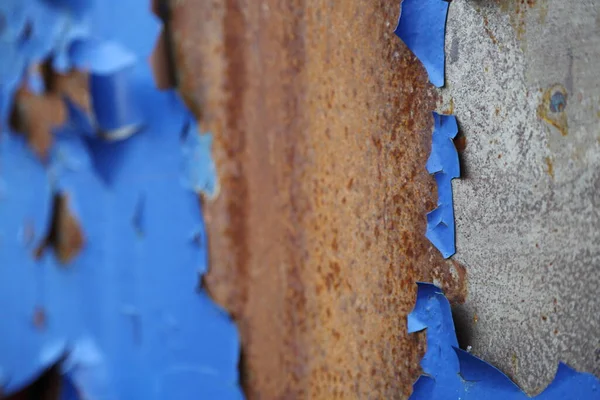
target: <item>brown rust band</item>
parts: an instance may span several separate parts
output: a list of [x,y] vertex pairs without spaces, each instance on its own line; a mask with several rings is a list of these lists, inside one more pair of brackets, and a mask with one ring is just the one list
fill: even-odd
[[413,307],[417,280],[440,281],[451,299],[460,301],[465,295],[465,275],[462,266],[442,258],[425,237],[425,214],[435,207],[436,192],[433,179],[424,168],[431,144],[432,116],[437,100],[423,68],[393,33],[399,9],[397,2],[330,1],[306,0],[273,1],[228,0],[203,2],[180,0],[173,3],[173,30],[183,94],[201,118],[203,127],[215,133],[214,152],[222,190],[215,201],[204,204],[209,233],[211,272],[205,281],[217,301],[231,312],[241,328],[244,383],[249,399],[308,398],[403,398],[409,394],[424,350],[423,337],[406,334],[406,315]]

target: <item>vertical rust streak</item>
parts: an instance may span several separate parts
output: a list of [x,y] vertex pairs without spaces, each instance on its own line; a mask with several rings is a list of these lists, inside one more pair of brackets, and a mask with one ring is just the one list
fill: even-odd
[[310,211],[307,197],[302,184],[304,177],[306,159],[305,155],[307,128],[305,103],[305,86],[304,71],[306,60],[305,10],[306,5],[304,0],[286,1],[285,15],[294,16],[288,19],[282,38],[281,45],[284,56],[283,64],[289,66],[282,71],[282,97],[283,133],[286,138],[283,144],[286,157],[284,161],[290,168],[283,180],[288,182],[285,189],[289,195],[283,203],[289,223],[286,251],[290,262],[287,274],[287,289],[285,299],[286,330],[285,347],[289,369],[282,398],[307,398],[309,360],[309,322],[307,312],[307,278],[304,272],[304,265],[308,262],[306,230],[299,228],[304,225],[306,214]]
[[[245,20],[239,0],[226,0],[224,23],[227,27],[224,32],[224,55],[226,62],[226,80],[225,129],[222,133],[225,139],[218,142],[225,146],[226,157],[235,165],[231,166],[235,172],[226,177],[225,185],[235,196],[228,197],[226,209],[230,222],[226,234],[231,243],[235,243],[231,257],[235,268],[232,272],[242,276],[247,276],[248,251],[247,234],[247,216],[248,202],[247,177],[243,172],[246,147],[246,137],[247,133],[244,127],[244,100],[247,83],[246,59],[245,54],[247,46],[245,39]],[[228,304],[245,304],[247,300],[247,286],[243,285],[231,294],[238,297],[230,300]],[[238,318],[242,311],[239,307],[233,309],[234,318]]]

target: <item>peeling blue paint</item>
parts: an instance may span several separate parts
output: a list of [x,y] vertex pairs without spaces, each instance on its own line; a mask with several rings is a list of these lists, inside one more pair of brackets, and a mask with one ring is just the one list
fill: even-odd
[[[65,381],[62,400],[75,400],[81,395],[89,399],[243,398],[238,382],[239,337],[234,322],[198,286],[198,279],[208,270],[205,230],[196,189],[212,192],[216,186],[215,168],[210,156],[210,137],[198,135],[188,110],[175,91],[157,91],[147,61],[160,28],[148,1],[32,0],[3,1],[0,11],[8,25],[0,33],[0,93],[1,97],[0,178],[2,193],[0,200],[0,316],[0,368],[2,389],[7,395],[21,389],[48,368],[60,361]],[[114,111],[118,117],[124,106],[135,106],[143,123],[137,133],[125,140],[109,142],[95,135],[97,116],[107,99],[93,92],[94,115],[88,116],[71,103],[67,123],[53,131],[55,140],[47,167],[43,166],[26,144],[23,137],[11,131],[7,119],[14,92],[29,65],[59,53],[63,58],[61,68],[95,61],[101,76],[110,78],[127,69],[123,82],[127,87],[127,98]],[[50,249],[37,260],[33,253],[44,239],[51,223],[53,195],[63,193],[85,236],[85,248],[69,265],[61,265]],[[108,53],[117,58],[106,65],[106,48],[90,47],[75,56],[70,52],[74,40],[93,40],[95,47],[117,42],[120,48]],[[19,48],[18,35],[29,20],[34,24],[27,40],[36,46]],[[36,309],[44,314],[44,324],[35,324]],[[124,112],[120,121],[130,120],[132,113]],[[38,27],[38,21],[49,22],[46,27]]]
[[452,187],[452,179],[460,177],[460,166],[457,151],[453,140],[458,132],[458,125],[455,117],[450,115],[443,115],[433,112],[434,128],[431,153],[426,165],[428,172],[434,175],[438,189],[438,199],[437,208],[427,214],[427,227],[426,236],[446,259],[455,253],[455,226]]
[[[203,193],[210,197],[214,197],[217,193],[218,188],[216,176],[216,170],[211,158],[212,140],[211,134],[199,132],[196,122],[191,117],[184,129],[182,136],[183,165],[182,184],[189,189],[199,193]],[[209,162],[204,160],[210,160]]]
[[[428,283],[418,283],[417,299],[414,309],[407,317],[408,333],[426,330],[427,340],[427,350],[421,362],[423,373],[414,384],[410,400],[477,400],[481,399],[496,400],[520,400],[531,399],[505,375],[497,369],[469,353],[459,349],[449,303],[440,288]],[[556,400],[573,399],[590,400],[600,398],[600,380],[590,374],[577,372],[560,362],[554,381],[539,395],[533,398],[541,400]]]
[[449,5],[449,0],[403,0],[401,4],[401,12],[395,33],[400,38],[422,63],[428,74],[431,83],[438,87],[444,86],[445,59],[444,51],[446,23]]

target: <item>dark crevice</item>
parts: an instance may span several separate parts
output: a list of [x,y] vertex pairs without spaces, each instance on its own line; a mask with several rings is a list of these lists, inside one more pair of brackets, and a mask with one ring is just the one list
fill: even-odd
[[61,377],[59,364],[56,364],[43,373],[41,376],[25,388],[9,396],[3,396],[0,393],[0,399],[9,400],[58,400],[61,389]]
[[460,125],[461,125],[457,118],[458,133],[454,139],[454,144],[456,148],[458,155],[459,164],[460,172],[460,179],[469,179],[470,174],[465,158],[464,153],[467,147],[467,139]]
[[[155,74],[161,75],[161,72],[166,75],[163,79],[156,78],[159,88],[163,89],[168,88],[178,87],[178,78],[176,70],[175,48],[172,33],[172,14],[169,0],[153,0],[153,12],[161,21],[163,25],[163,30],[157,42],[155,52],[158,51],[158,54],[153,55],[153,65],[155,70]],[[162,63],[163,68],[159,67]]]
[[461,349],[469,352],[469,346],[471,346],[473,337],[473,327],[474,321],[466,310],[463,305],[456,305],[452,307],[452,315],[454,322],[456,335],[460,350]]

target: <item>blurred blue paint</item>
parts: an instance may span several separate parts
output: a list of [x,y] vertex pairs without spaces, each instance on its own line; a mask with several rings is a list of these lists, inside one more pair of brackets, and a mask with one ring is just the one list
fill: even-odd
[[[6,395],[21,389],[54,363],[61,362],[65,382],[62,400],[76,400],[78,392],[86,398],[92,399],[243,398],[238,382],[239,337],[232,319],[198,287],[199,278],[207,271],[207,254],[204,224],[196,190],[212,190],[217,186],[214,165],[210,157],[210,137],[200,136],[181,98],[173,91],[157,91],[147,61],[160,28],[148,1],[32,0],[5,0],[0,9],[8,24],[0,32],[0,47],[11,49],[0,61],[1,128],[0,147],[0,297],[0,384]],[[43,166],[26,144],[23,136],[11,131],[7,118],[14,92],[29,65],[60,53],[65,69],[83,62],[109,79],[125,69],[132,68],[123,81],[128,88],[126,106],[135,106],[144,122],[142,130],[125,140],[110,143],[93,134],[96,127],[95,115],[88,116],[71,103],[68,122],[54,131],[55,141],[48,166]],[[81,253],[69,265],[61,265],[50,249],[37,261],[33,254],[49,230],[54,194],[64,195],[86,239]],[[36,44],[23,47],[18,34],[28,22],[33,24],[26,42]],[[75,53],[70,44],[87,39],[91,46]],[[34,310],[43,310],[45,323],[38,327],[34,323]],[[91,93],[99,107],[107,100]],[[50,21],[49,26],[37,27],[38,21]]]
[[403,0],[401,4],[401,12],[395,33],[419,59],[428,73],[429,79],[436,87],[444,87],[445,57],[444,47],[446,23],[449,4],[448,0]]
[[453,140],[458,132],[458,125],[455,117],[450,115],[443,115],[433,112],[434,128],[431,153],[426,165],[427,171],[435,177],[438,189],[438,199],[437,208],[427,214],[427,225],[426,236],[442,254],[445,259],[455,254],[455,225],[453,205],[452,179],[460,177],[460,166],[457,151]]
[[[421,362],[423,373],[414,384],[410,400],[477,400],[481,399],[494,400],[524,400],[530,398],[505,375],[493,366],[458,348],[450,304],[440,289],[432,284],[426,283],[418,283],[417,299],[414,309],[408,316],[407,321],[409,334],[426,329],[427,341],[427,350]],[[600,398],[600,380],[590,374],[578,373],[561,362],[554,380],[542,393],[534,398],[541,400],[557,400],[572,399],[591,400]]]

